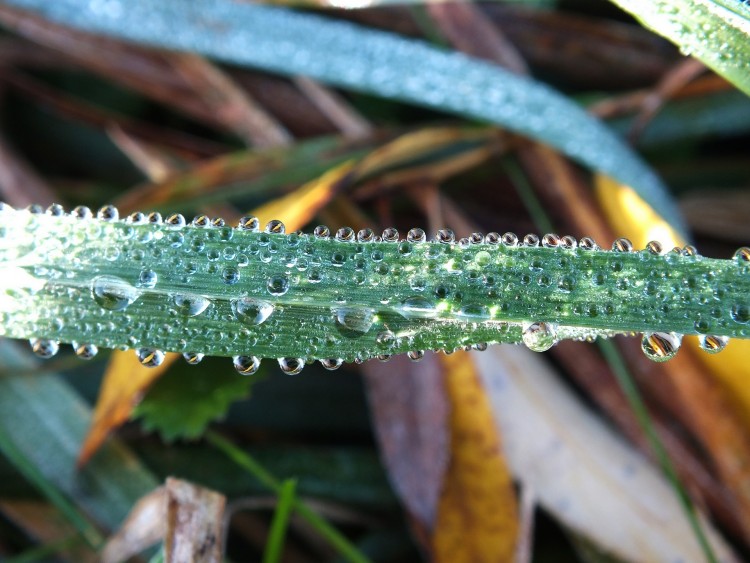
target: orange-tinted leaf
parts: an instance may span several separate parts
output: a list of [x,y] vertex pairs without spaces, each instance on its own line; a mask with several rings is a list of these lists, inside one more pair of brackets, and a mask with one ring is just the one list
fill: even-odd
[[511,477],[501,449],[500,439],[490,403],[473,363],[466,352],[460,351],[448,356],[440,356],[446,370],[446,385],[452,408],[450,417],[451,439],[451,456],[438,506],[438,514],[433,536],[434,559],[438,562],[459,563],[463,561],[477,563],[513,560],[518,532],[518,510]]
[[92,422],[78,457],[78,466],[84,465],[99,448],[112,430],[118,427],[127,421],[133,408],[139,402],[150,385],[163,374],[179,355],[175,354],[167,354],[162,364],[157,367],[148,368],[141,365],[133,351],[114,351],[105,372],[93,416]]

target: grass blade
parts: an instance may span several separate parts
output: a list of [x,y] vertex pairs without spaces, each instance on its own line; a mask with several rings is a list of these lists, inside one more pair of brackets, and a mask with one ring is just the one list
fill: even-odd
[[41,0],[10,0],[11,5],[34,10],[54,21],[93,32],[102,33],[165,48],[192,51],[230,62],[288,75],[305,75],[327,83],[493,123],[544,142],[592,168],[606,173],[631,186],[669,221],[684,233],[684,223],[659,179],[617,136],[571,101],[543,84],[511,73],[491,64],[394,35],[287,9],[221,0],[199,0],[189,3],[172,0],[109,0],[106,12],[94,4],[77,0],[62,0],[52,3]]
[[287,527],[294,504],[296,488],[296,480],[292,479],[288,479],[281,484],[277,507],[272,522],[268,540],[263,558],[263,563],[278,563],[281,559]]

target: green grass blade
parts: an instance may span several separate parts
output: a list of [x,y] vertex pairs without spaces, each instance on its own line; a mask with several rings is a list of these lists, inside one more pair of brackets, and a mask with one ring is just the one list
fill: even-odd
[[278,504],[272,522],[270,531],[263,558],[263,563],[277,563],[281,560],[287,528],[294,504],[296,488],[296,480],[292,479],[287,479],[281,485],[278,500]]
[[[0,211],[0,321],[0,335],[92,344],[100,347],[141,349],[143,363],[157,362],[162,351],[228,356],[294,359],[284,370],[292,373],[305,362],[335,358],[348,361],[419,350],[453,349],[480,343],[524,342],[535,350],[545,349],[559,339],[596,337],[629,332],[659,332],[741,338],[750,337],[750,250],[741,251],[734,260],[719,260],[678,252],[665,253],[591,250],[553,238],[549,244],[501,244],[499,236],[457,243],[398,240],[398,233],[384,232],[394,240],[352,240],[238,228],[184,225],[182,217],[171,218],[177,224],[78,218],[70,215],[40,215],[4,207]],[[524,323],[546,323],[544,344],[524,330]],[[40,343],[42,354],[55,351]]]
[[750,95],[750,8],[747,3],[736,0],[611,0],[617,5],[633,15],[644,25],[675,43],[683,53],[691,55],[700,60],[746,93]]
[[[303,518],[347,560],[353,563],[368,563],[368,559],[340,533],[326,521],[297,498],[293,498],[292,503],[295,511]],[[215,432],[209,431],[206,435],[206,439],[213,445],[220,450],[236,463],[253,475],[269,489],[277,494],[281,494],[283,484],[260,465],[257,461],[244,451],[237,447],[228,440]]]
[[9,0],[8,4],[34,10],[51,20],[92,32],[102,33],[160,47],[197,52],[225,61],[288,75],[305,75],[335,85],[496,124],[549,144],[571,157],[632,187],[684,236],[686,231],[684,222],[660,181],[638,156],[604,125],[568,99],[539,82],[515,75],[496,66],[455,52],[445,51],[421,42],[306,13],[300,13],[281,8],[222,0],[108,0],[105,10],[96,3],[80,0]]

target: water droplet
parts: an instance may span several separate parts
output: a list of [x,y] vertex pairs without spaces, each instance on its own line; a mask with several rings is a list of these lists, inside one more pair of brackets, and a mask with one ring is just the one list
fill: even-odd
[[663,252],[663,246],[660,242],[656,241],[649,241],[646,246],[646,250],[650,253],[656,255],[661,255]]
[[432,318],[436,317],[438,312],[435,303],[421,296],[415,296],[404,300],[399,308],[399,312],[404,316],[408,318]]
[[557,343],[557,337],[556,328],[554,324],[543,322],[535,322],[533,323],[524,323],[522,330],[522,339],[525,345],[532,351],[541,352],[548,350]]
[[376,338],[376,342],[379,346],[384,347],[390,347],[394,345],[396,341],[395,334],[390,330],[386,330],[378,334]]
[[371,242],[374,237],[374,232],[369,228],[365,228],[358,231],[357,236],[357,240],[360,242]]
[[26,210],[30,213],[35,215],[39,215],[44,213],[44,208],[39,204],[32,204],[28,206],[27,205]]
[[106,275],[95,277],[92,283],[92,295],[96,302],[103,308],[108,310],[117,311],[124,310],[138,298],[139,294],[138,290],[126,281],[118,277]]
[[97,218],[104,221],[117,221],[119,217],[119,213],[116,207],[112,205],[105,205],[98,210],[97,214]]
[[39,357],[44,359],[48,359],[56,355],[59,349],[59,343],[53,340],[38,338],[40,339],[31,339],[29,342],[33,353]]
[[500,243],[501,241],[501,236],[496,232],[491,232],[487,234],[485,238],[485,242],[492,245],[496,245]]
[[745,324],[750,322],[750,305],[742,303],[736,303],[731,309],[730,314],[733,320],[741,324]]
[[320,239],[326,239],[330,237],[330,231],[328,227],[324,225],[317,225],[313,231],[314,237]]
[[186,222],[184,217],[180,214],[176,213],[171,215],[167,218],[165,222],[169,227],[176,228],[181,228],[185,226]]
[[560,242],[561,246],[566,249],[575,249],[577,246],[577,241],[574,236],[569,235],[561,237]]
[[414,243],[420,243],[426,241],[426,235],[423,229],[419,228],[414,228],[409,230],[407,234],[407,241]]
[[174,294],[172,299],[178,311],[183,315],[191,317],[197,316],[204,312],[210,305],[211,301],[204,296],[192,294]]
[[741,247],[734,253],[734,257],[735,261],[741,264],[746,264],[750,263],[750,247]]
[[330,358],[326,359],[321,359],[320,362],[323,367],[328,370],[332,371],[338,369],[343,363],[343,359],[339,358]]
[[206,228],[210,225],[211,221],[209,217],[205,215],[200,215],[193,218],[192,225],[195,227],[202,228]]
[[271,316],[274,311],[274,306],[269,302],[252,298],[240,298],[231,301],[232,310],[237,319],[246,324],[253,325],[259,325],[266,321]]
[[349,227],[345,227],[338,229],[335,236],[336,240],[347,242],[353,241],[355,237],[355,234],[353,229]]
[[280,369],[287,375],[294,375],[298,374],[304,369],[305,363],[302,358],[280,358],[278,361]]
[[238,269],[233,267],[226,267],[222,272],[222,278],[225,284],[229,285],[233,285],[239,282],[240,278],[240,273]]
[[157,367],[163,363],[165,356],[164,352],[151,348],[140,348],[136,350],[136,355],[140,363],[146,367]]
[[720,352],[725,348],[729,341],[729,338],[725,336],[711,335],[699,335],[699,341],[700,347],[705,351],[712,354]]
[[335,310],[336,320],[338,326],[361,335],[367,333],[374,323],[375,311],[368,308],[355,308],[343,307]]
[[395,228],[391,227],[386,229],[382,232],[382,240],[385,242],[397,242],[399,239],[399,231]]
[[289,283],[286,277],[280,276],[273,276],[268,280],[267,285],[267,289],[270,294],[276,296],[282,296],[288,291],[289,287]]
[[92,212],[87,206],[77,206],[72,210],[71,214],[74,218],[81,219],[90,219],[94,216]]
[[90,360],[94,358],[98,353],[98,346],[91,344],[87,344],[72,342],[71,345],[77,357],[83,360]]
[[560,245],[560,239],[558,235],[550,233],[551,234],[545,234],[542,239],[542,245],[547,248],[554,248]]
[[442,229],[437,231],[436,238],[437,241],[444,244],[453,243],[455,239],[455,233],[450,229]]
[[588,237],[584,237],[580,239],[578,247],[584,250],[595,250],[599,247],[592,238]]
[[406,354],[409,358],[409,359],[415,362],[421,361],[424,357],[425,353],[424,350],[413,350],[415,351],[410,351]]
[[157,224],[157,225],[162,223],[162,215],[158,212],[150,212],[147,216],[147,222],[151,224]]
[[538,247],[540,243],[539,237],[535,234],[527,234],[523,240],[523,246],[530,247]]
[[46,209],[46,214],[50,216],[57,217],[63,216],[65,213],[64,208],[59,204],[53,203]]
[[272,220],[267,223],[265,230],[266,233],[279,234],[285,234],[285,226],[283,222],[279,220]]
[[624,253],[628,253],[633,251],[633,246],[630,240],[626,238],[619,238],[614,241],[612,247],[612,251]]
[[223,227],[225,226],[225,222],[223,218],[218,217],[211,220],[211,226],[218,228]]
[[480,244],[484,242],[484,236],[481,234],[483,233],[475,232],[470,235],[469,239],[471,244]]
[[158,275],[152,270],[142,270],[139,275],[139,279],[136,285],[141,288],[154,288],[158,280]]
[[674,357],[677,353],[681,345],[682,336],[672,332],[655,332],[653,333],[644,333],[641,342],[641,346],[644,353],[649,359],[658,362],[664,362]]
[[202,361],[205,355],[201,353],[191,352],[183,353],[183,357],[186,362],[191,365],[196,365]]
[[238,226],[240,230],[255,232],[259,231],[259,221],[257,217],[251,216],[242,217],[239,221]]
[[260,359],[255,356],[233,356],[233,364],[236,371],[242,375],[252,375],[256,373],[260,366]]

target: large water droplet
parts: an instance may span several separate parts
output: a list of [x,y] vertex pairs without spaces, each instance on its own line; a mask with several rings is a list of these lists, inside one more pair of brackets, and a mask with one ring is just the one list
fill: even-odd
[[200,295],[188,294],[176,294],[172,296],[174,304],[179,312],[184,315],[192,317],[200,315],[202,313],[210,306],[211,302],[208,298]]
[[550,323],[542,322],[535,322],[533,323],[524,323],[522,330],[522,339],[525,345],[532,351],[541,352],[548,350],[557,343],[557,334],[555,325]]
[[186,362],[191,365],[196,365],[202,361],[205,355],[201,353],[191,352],[183,353],[183,357]]
[[681,345],[682,336],[672,332],[655,332],[653,333],[644,333],[641,343],[642,350],[647,357],[652,360],[658,362],[664,362],[674,357],[677,353]]
[[139,279],[136,285],[142,288],[154,288],[158,280],[158,276],[156,272],[149,269],[140,271]]
[[84,360],[89,360],[94,358],[98,353],[98,346],[91,344],[87,344],[72,342],[71,345],[77,357]]
[[281,358],[278,360],[280,369],[287,375],[294,375],[298,374],[304,369],[305,363],[302,358]]
[[743,324],[750,322],[750,305],[742,303],[737,303],[732,307],[730,312],[732,319],[738,323]]
[[432,318],[436,317],[438,312],[435,303],[421,296],[415,296],[404,300],[399,308],[399,312],[404,316],[408,318]]
[[146,367],[157,367],[163,363],[165,356],[164,352],[156,349],[148,348],[140,348],[136,350],[136,355],[140,363]]
[[375,311],[368,308],[363,308],[343,307],[335,310],[336,320],[338,326],[360,335],[367,333],[374,323]]
[[139,294],[138,290],[128,282],[118,277],[107,275],[103,275],[95,278],[92,282],[92,295],[96,302],[104,309],[116,311],[124,310],[138,298]]
[[242,375],[252,375],[257,372],[260,366],[260,359],[255,356],[233,356],[233,365],[237,372]]
[[699,343],[701,348],[705,351],[712,354],[720,352],[725,348],[729,341],[729,338],[725,336],[711,335],[699,335]]
[[50,358],[56,355],[59,349],[59,343],[53,340],[38,338],[40,339],[31,339],[29,342],[34,354],[41,358],[46,359]]
[[321,359],[320,362],[323,367],[328,370],[335,370],[339,368],[343,363],[343,359],[339,358],[330,358],[326,359]]
[[253,325],[260,325],[268,319],[274,311],[274,306],[269,302],[252,298],[240,298],[231,301],[232,310],[237,319],[246,324]]

